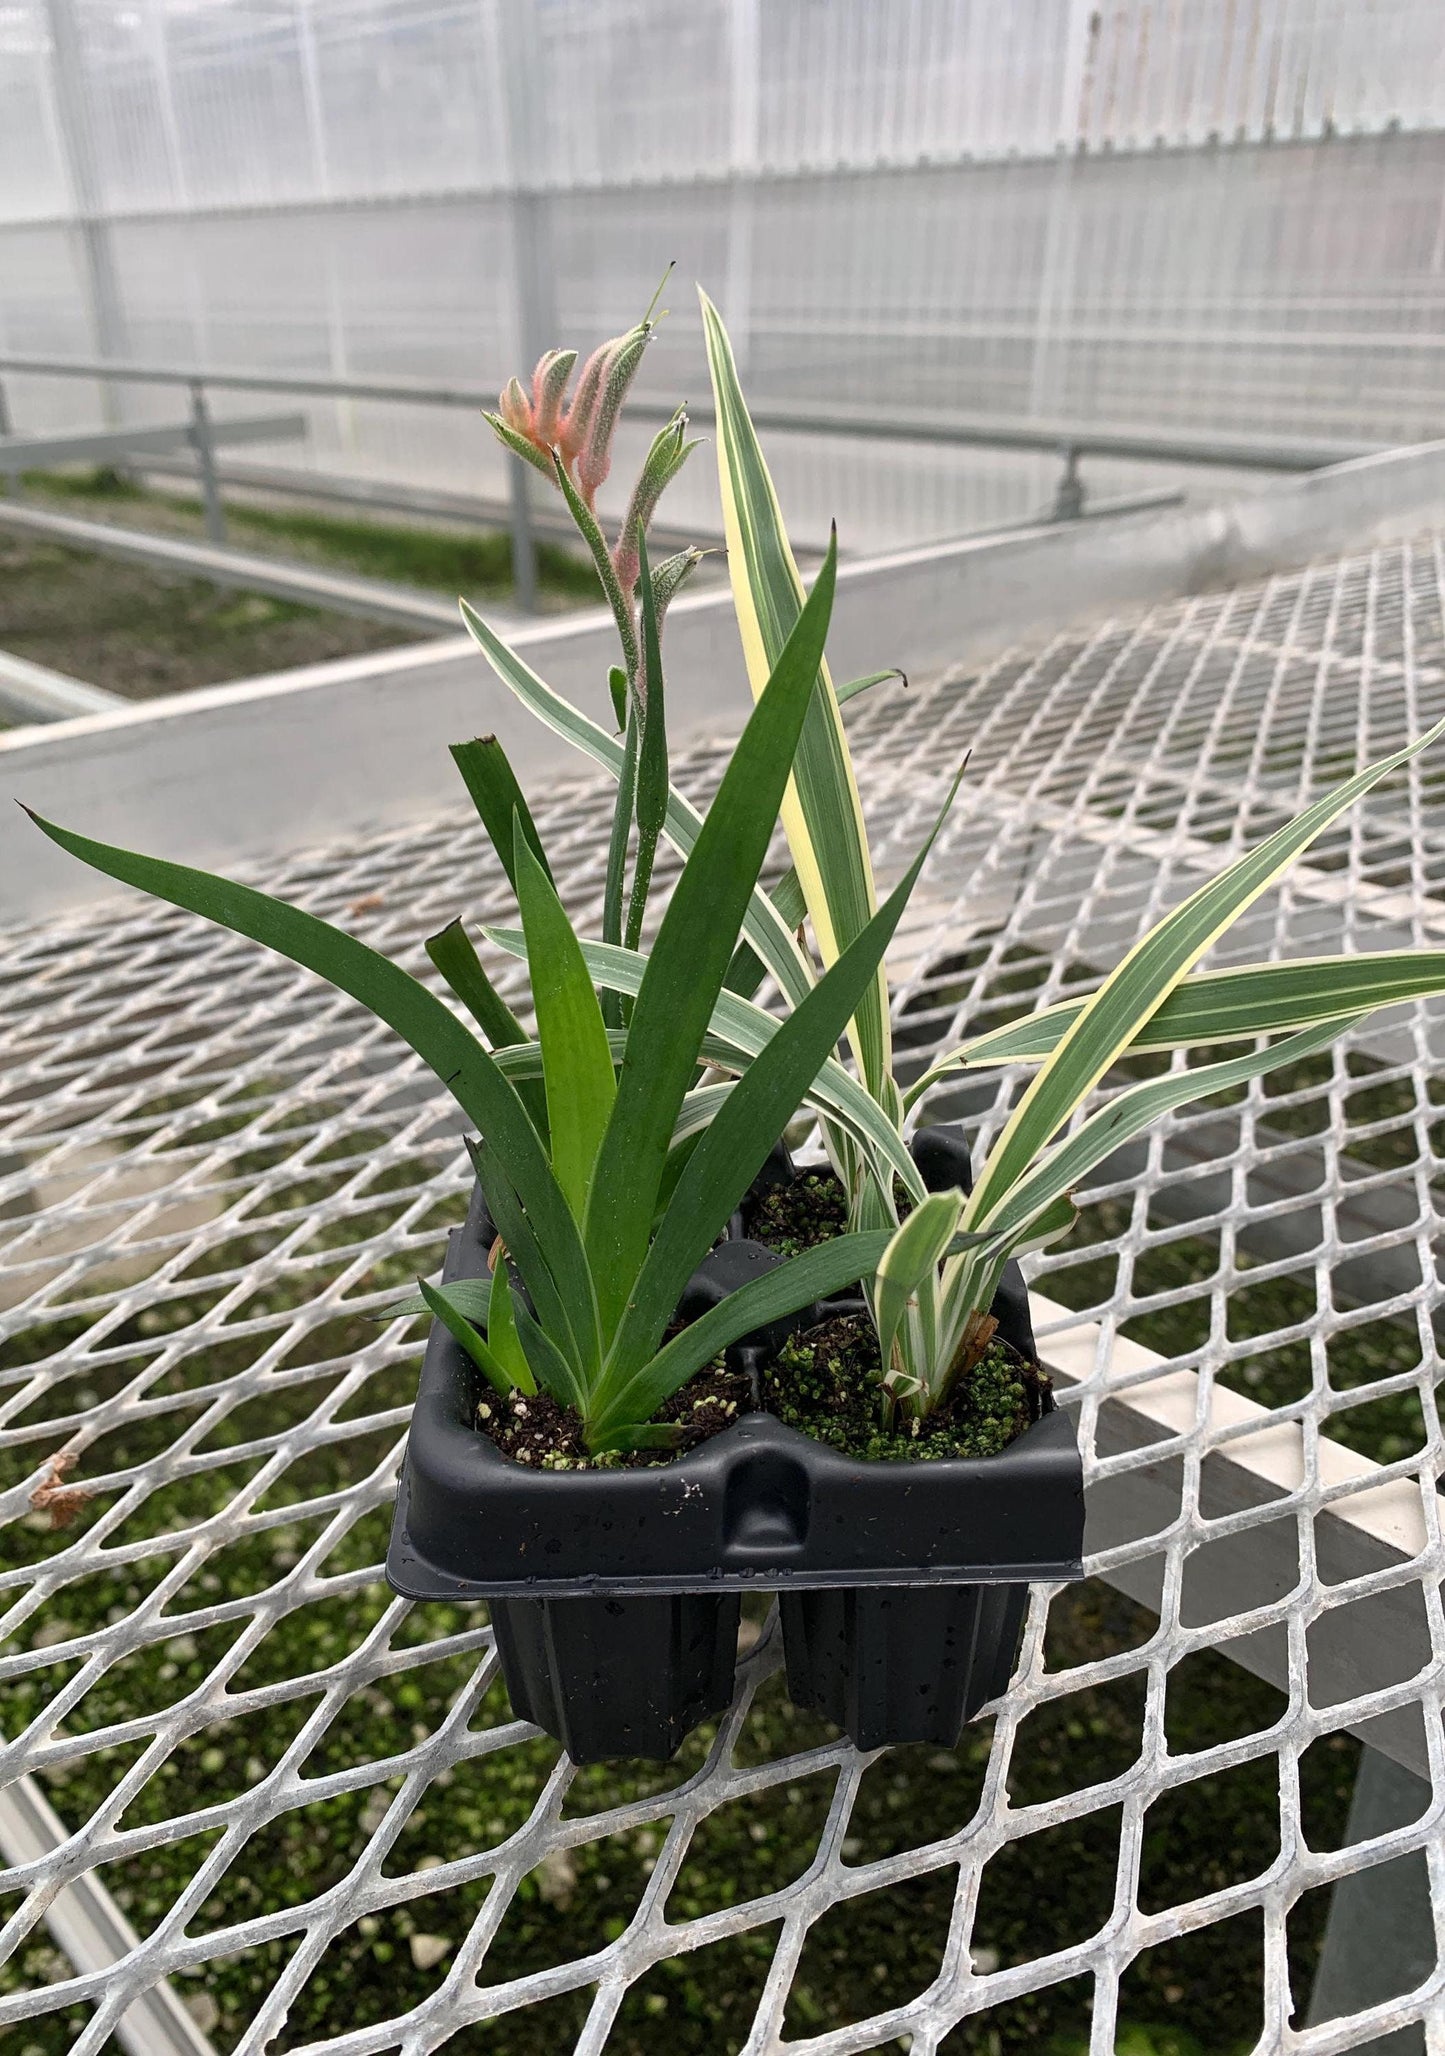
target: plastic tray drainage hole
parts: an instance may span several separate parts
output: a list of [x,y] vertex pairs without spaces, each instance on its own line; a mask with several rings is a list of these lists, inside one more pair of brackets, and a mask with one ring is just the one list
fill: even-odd
[[731,1556],[744,1558],[800,1549],[807,1540],[810,1509],[809,1479],[801,1464],[786,1456],[770,1452],[752,1455],[733,1469],[728,1479],[724,1508],[724,1547]]

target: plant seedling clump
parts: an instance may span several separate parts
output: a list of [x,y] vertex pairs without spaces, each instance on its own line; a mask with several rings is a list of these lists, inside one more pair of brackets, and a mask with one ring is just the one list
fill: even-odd
[[676,1439],[665,1448],[590,1453],[580,1417],[543,1390],[527,1397],[514,1387],[506,1396],[488,1389],[477,1405],[477,1425],[506,1456],[543,1470],[614,1469],[648,1467],[669,1462],[724,1430],[753,1405],[750,1380],[744,1373],[728,1371],[721,1356],[663,1402],[653,1420],[674,1429]]
[[[1039,1416],[1047,1375],[997,1338],[961,1378],[948,1405],[925,1416],[904,1416],[887,1428],[879,1421],[878,1394],[882,1379],[876,1327],[868,1316],[841,1313],[790,1339],[761,1377],[760,1403],[783,1422],[852,1456],[873,1460],[921,1460],[998,1455]],[[744,1213],[749,1234],[786,1257],[846,1231],[848,1197],[835,1174],[823,1169],[768,1188]],[[899,1210],[906,1219],[912,1200],[904,1200]]]
[[915,1415],[901,1419],[891,1430],[880,1425],[877,1397],[881,1374],[876,1331],[867,1317],[847,1315],[831,1318],[788,1341],[762,1376],[762,1405],[786,1424],[853,1457],[869,1460],[927,1460],[998,1455],[1038,1417],[1048,1376],[996,1338],[959,1384],[948,1404],[922,1419]]
[[[720,315],[702,295],[729,575],[754,704],[705,816],[670,782],[661,629],[671,601],[702,559],[694,548],[651,566],[646,534],[663,492],[696,446],[680,407],[655,435],[612,543],[597,515],[621,409],[656,324],[654,310],[578,364],[574,349],[546,351],[527,386],[512,378],[488,421],[500,441],[559,491],[591,558],[619,636],[601,724],[554,692],[465,602],[462,616],[497,678],[535,716],[617,779],[598,942],[574,930],[524,794],[495,735],[456,744],[452,754],[517,902],[520,926],[483,928],[484,941],[527,964],[533,1033],[494,986],[460,915],[425,943],[444,995],[341,928],[234,881],[108,844],[35,817],[51,840],[108,876],[217,922],[313,970],[402,1037],[455,1099],[475,1137],[473,1166],[509,1262],[466,1288],[424,1283],[388,1316],[430,1312],[451,1331],[516,1431],[543,1400],[568,1420],[569,1445],[552,1439],[551,1461],[675,1453],[695,1437],[686,1392],[732,1344],[855,1287],[866,1299],[873,1340],[850,1334],[791,1364],[811,1387],[787,1401],[809,1432],[876,1456],[990,1453],[1028,1424],[1038,1389],[993,1339],[991,1309],[1007,1263],[1063,1239],[1075,1225],[1074,1193],[1101,1164],[1173,1111],[1322,1055],[1374,1008],[1445,991],[1445,951],[1414,949],[1202,969],[1216,943],[1354,803],[1445,735],[1445,719],[1314,800],[1168,912],[1095,988],[945,1051],[906,1087],[895,1074],[886,952],[963,773],[940,783],[934,829],[881,905],[841,708],[893,672],[834,686],[824,657],[837,569],[836,537],[805,593]],[[753,1227],[784,1259],[669,1336],[680,1296],[801,1108],[814,1117],[836,1181],[806,1176],[792,1202],[765,1199]],[[966,1190],[929,1190],[908,1147],[928,1092],[957,1073],[1019,1063],[1035,1070]],[[648,949],[642,944],[657,848],[665,837],[684,861]],[[794,865],[769,891],[759,881],[779,819]],[[1168,1071],[1118,1082],[1119,1066],[1178,1052]],[[517,1460],[542,1461],[522,1434]],[[770,980],[778,1009],[754,1001]]]

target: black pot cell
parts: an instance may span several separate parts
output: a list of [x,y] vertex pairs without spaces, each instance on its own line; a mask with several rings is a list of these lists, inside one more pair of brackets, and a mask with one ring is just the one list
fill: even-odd
[[672,1756],[695,1725],[726,1708],[732,1696],[740,1606],[738,1593],[700,1593],[645,1597],[502,1599],[492,1601],[491,1618],[513,1712],[556,1737],[576,1763],[635,1757],[664,1761]]
[[964,1724],[987,1702],[1005,1691],[1015,1662],[1027,1604],[1028,1586],[1013,1584],[860,1587],[784,1593],[780,1602],[789,1694],[795,1703],[823,1714],[863,1749],[924,1741],[954,1747]]

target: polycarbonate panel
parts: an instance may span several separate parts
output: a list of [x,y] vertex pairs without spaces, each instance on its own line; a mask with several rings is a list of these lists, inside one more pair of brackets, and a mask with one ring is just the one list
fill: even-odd
[[[68,226],[0,226],[0,348],[12,352],[58,357],[85,357],[95,350],[95,335],[89,318],[81,232]],[[73,410],[86,404],[85,390],[71,381],[59,387],[50,382],[51,400],[60,410],[35,426],[76,418]],[[29,424],[33,419],[21,394],[26,382],[7,379],[15,421]]]
[[15,0],[0,13],[0,221],[31,219],[63,214],[71,201],[70,182],[56,119],[50,38],[43,0]]
[[796,0],[782,7],[761,6],[759,162],[771,169],[915,163],[944,158],[1047,154],[1071,139],[1066,88],[1071,40],[1086,32],[1088,11],[1063,0],[1018,0],[1004,7],[985,0],[906,0],[886,7],[855,0],[822,6]]
[[242,0],[236,5],[210,5],[167,13],[165,25],[180,171],[190,206],[240,205],[314,198],[324,190],[322,157],[310,97],[299,0]]
[[[630,181],[706,178],[727,172],[732,160],[733,43],[728,23],[745,9],[725,0],[703,0],[681,7],[673,0],[616,0],[608,7],[591,0],[534,0],[531,63],[539,122],[535,174],[548,184],[563,187]],[[528,15],[525,6],[516,15],[520,33]]]
[[[1087,0],[734,0],[507,0],[510,38],[501,36],[493,0],[57,0],[74,11],[104,204],[110,211],[433,193],[506,186],[520,176],[555,187],[1037,156],[1438,128],[1445,108],[1445,49],[1435,0],[1205,0],[1187,7],[1159,0],[1096,8]],[[37,0],[22,0],[0,31],[0,107],[12,108],[16,174],[0,185],[0,217],[27,218],[64,209],[62,163],[44,117],[48,38]],[[531,110],[510,140],[506,107],[520,78]]]
[[1357,0],[1235,0],[1235,4],[1177,5],[1171,0],[1134,0],[1132,4],[1081,10],[1090,15],[1074,126],[1064,141],[1119,148],[1379,132],[1384,128],[1438,127],[1445,84],[1445,45],[1435,0],[1389,0],[1379,6]]
[[183,144],[181,113],[172,64],[172,42],[184,33],[173,26],[163,0],[139,0],[122,9],[109,0],[71,0],[82,55],[84,98],[99,189],[107,210],[164,209],[192,205],[201,194],[191,183],[192,167]]
[[[0,233],[0,338],[8,349],[71,354],[118,348],[143,360],[500,385],[524,365],[523,332],[585,349],[636,320],[670,259],[678,268],[641,383],[654,400],[706,394],[692,281],[703,280],[728,318],[749,392],[757,401],[1015,417],[1046,424],[1400,443],[1436,437],[1445,382],[1445,280],[1439,195],[1445,172],[1445,96],[1435,7],[1412,0],[1213,0],[1188,8],[1157,0],[1094,9],[1077,0],[697,0],[328,0],[47,0],[74,15],[96,178],[109,219],[84,248],[52,228]],[[1039,456],[781,438],[779,454],[802,535],[817,541],[834,513],[862,549],[1026,518],[1052,501],[1053,466]],[[283,460],[436,487],[503,486],[495,459],[442,415],[331,404],[312,407],[313,437]],[[0,28],[0,156],[13,150],[0,211],[64,219],[68,204],[44,9],[20,0]],[[8,387],[18,425],[90,424],[96,396],[77,384],[73,410],[21,380]],[[717,520],[701,463],[672,490],[677,517],[711,533]],[[537,239],[529,267],[553,286],[553,306],[520,307],[516,235]],[[1088,462],[1095,498],[1158,475]],[[124,394],[124,416],[150,420],[175,412],[176,396]],[[96,318],[103,292],[106,245],[120,319]],[[1225,489],[1225,478],[1198,471],[1193,490]]]
[[501,186],[507,181],[508,151],[495,7],[484,0],[411,0],[312,0],[308,13],[314,53],[324,192],[333,196],[440,193]]

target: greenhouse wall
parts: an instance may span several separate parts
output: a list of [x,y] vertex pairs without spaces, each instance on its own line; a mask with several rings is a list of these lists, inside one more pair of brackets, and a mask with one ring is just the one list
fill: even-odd
[[[667,261],[707,283],[730,319],[754,398],[1015,417],[1078,429],[1094,424],[1409,443],[1439,435],[1445,374],[1445,46],[1433,0],[1145,0],[1096,8],[1077,0],[694,0],[276,0],[16,0],[0,38],[0,350],[498,384],[543,339],[587,343],[636,319]],[[1048,502],[1052,459],[786,437],[778,458],[804,532],[841,510],[863,546],[1017,519]],[[448,416],[356,404],[315,403],[307,459],[321,470],[500,495],[505,484],[492,451]],[[175,397],[17,377],[7,381],[12,414],[27,427],[175,412]],[[680,284],[645,373],[652,394],[683,397],[704,387],[690,284]],[[1093,467],[1093,491],[1130,490],[1158,475],[1121,465]],[[678,518],[702,515],[702,476],[679,486]],[[567,282],[555,306],[534,285],[548,275]]]

